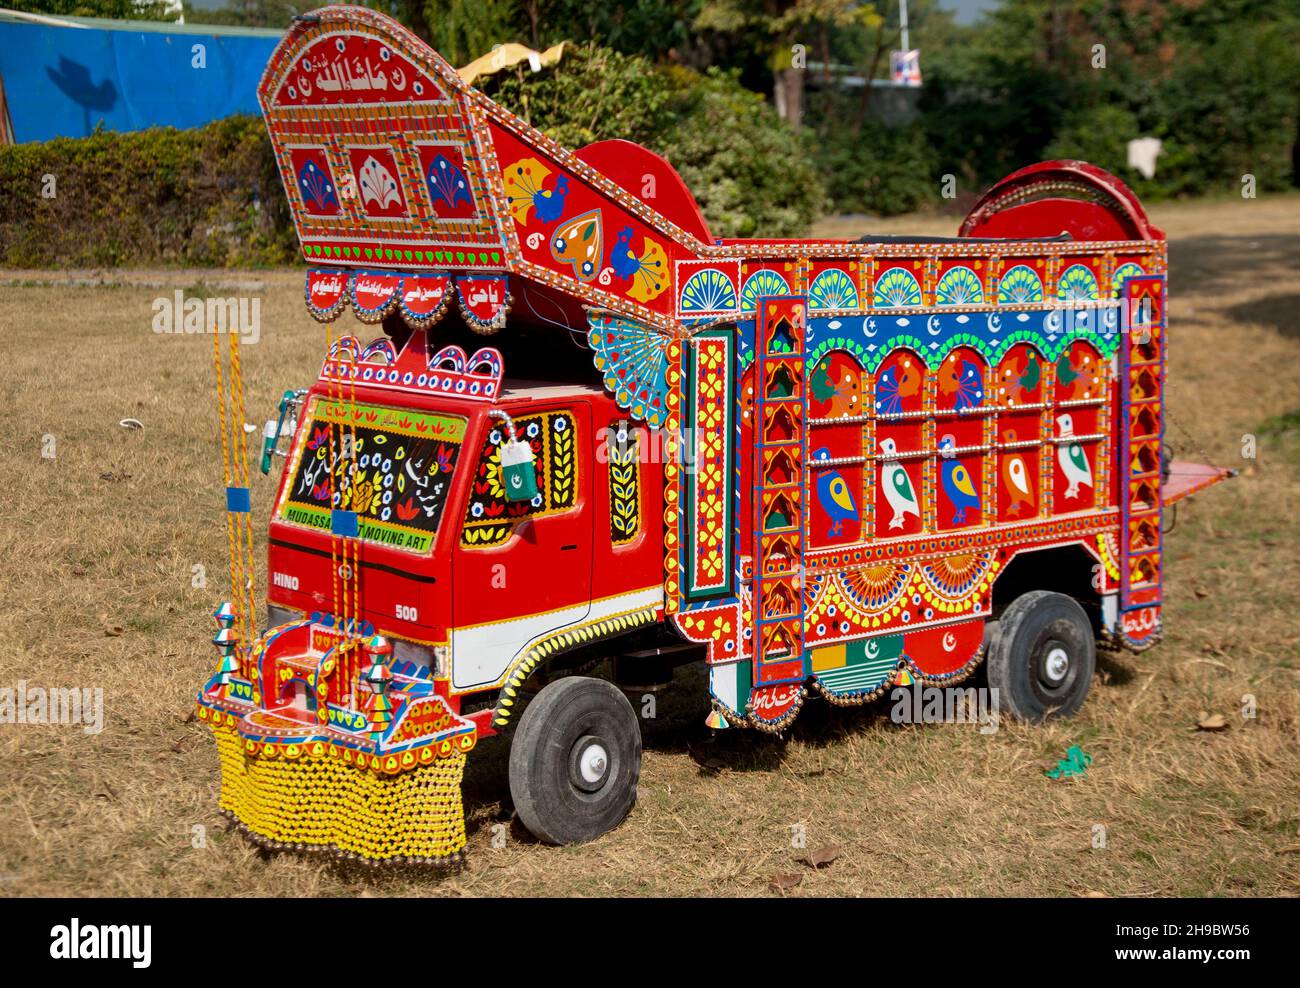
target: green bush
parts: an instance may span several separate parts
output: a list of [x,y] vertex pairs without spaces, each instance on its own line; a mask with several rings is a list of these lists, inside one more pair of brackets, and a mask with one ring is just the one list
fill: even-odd
[[590,45],[567,45],[560,63],[533,74],[525,63],[476,83],[487,95],[566,147],[576,149],[595,141],[620,138],[646,144],[671,126],[676,89],[672,77],[638,55],[627,55]]
[[244,266],[288,263],[298,254],[287,205],[263,122],[254,116],[234,116],[191,130],[160,128],[128,133],[100,131],[89,137],[0,147],[0,263],[13,267],[67,267],[172,264],[199,266]]
[[1142,136],[1137,118],[1125,108],[1112,105],[1103,105],[1073,113],[1066,117],[1060,130],[1044,152],[1044,157],[1050,159],[1082,159],[1127,180],[1132,179],[1138,173],[1129,171],[1127,164],[1127,145],[1129,141]]
[[815,164],[827,180],[834,211],[841,213],[865,213],[881,216],[895,215],[937,205],[939,201],[940,177],[937,172],[935,155],[928,144],[924,130],[918,123],[894,128],[871,120],[856,137],[848,133],[834,134],[819,143]]
[[810,146],[781,121],[762,97],[742,87],[732,76],[714,72],[703,78],[679,69],[684,81],[676,106],[678,123],[659,139],[648,144],[674,164],[698,201],[716,237],[801,236],[826,208],[825,189],[813,163]]

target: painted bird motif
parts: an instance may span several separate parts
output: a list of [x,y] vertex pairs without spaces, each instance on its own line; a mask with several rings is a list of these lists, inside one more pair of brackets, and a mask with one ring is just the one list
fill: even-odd
[[[820,470],[816,488],[818,501],[831,520],[826,537],[831,538],[842,534],[844,521],[858,519],[858,509],[849,485],[839,471],[829,468]],[[825,461],[830,459],[829,449],[819,448],[813,455],[814,461]]]
[[616,275],[625,279],[632,277],[640,268],[640,260],[631,249],[633,230],[629,227],[623,227],[618,232],[615,244],[611,251],[610,262]]
[[817,402],[827,404],[826,418],[838,418],[861,414],[861,377],[849,367],[837,362],[833,354],[818,364],[811,382],[812,395]]
[[[905,524],[905,516],[909,513],[920,517],[919,505],[910,479],[904,467],[897,460],[885,459],[881,466],[880,483],[893,512],[889,525],[889,529],[902,528]],[[894,439],[887,438],[880,441],[879,446],[883,457],[889,458],[897,455],[897,447]]]
[[643,237],[644,250],[639,256],[632,248],[634,232],[629,226],[619,229],[615,243],[610,252],[610,263],[617,277],[634,282],[627,293],[639,301],[646,302],[660,294],[666,285],[667,257],[662,247],[648,237]]
[[973,508],[977,513],[980,508],[980,500],[966,466],[955,458],[956,443],[952,434],[947,434],[942,437],[939,447],[942,459],[942,481],[945,492],[955,509],[950,524],[960,525],[965,523],[966,511]]
[[896,414],[903,410],[903,399],[917,394],[920,387],[920,374],[912,369],[910,360],[904,359],[897,365],[889,368],[880,375],[877,384],[877,413]]
[[[1029,471],[1023,455],[1018,451],[1008,451],[1002,456],[1001,470],[1004,488],[1012,502],[1007,509],[1007,515],[1019,517],[1021,506],[1026,504],[1030,515],[1035,511],[1036,497],[1029,484]],[[1006,430],[1003,435],[1003,443],[1014,444],[1017,440],[1016,430]]]
[[978,367],[968,360],[956,360],[944,364],[938,376],[939,388],[944,394],[953,397],[953,409],[959,411],[977,406],[983,401],[983,392],[982,377]]
[[1069,399],[1074,400],[1091,397],[1100,393],[1100,371],[1097,361],[1087,352],[1077,354],[1077,366],[1068,351],[1062,354],[1057,364],[1057,382],[1061,387],[1071,389],[1067,392]]
[[[1057,450],[1058,464],[1069,483],[1063,495],[1066,499],[1078,497],[1080,485],[1092,488],[1093,482],[1089,461],[1081,446],[1076,442],[1063,442],[1058,444]],[[1074,439],[1072,416],[1067,413],[1058,416],[1059,439]]]
[[1072,386],[1079,375],[1072,365],[1069,354],[1070,353],[1066,352],[1061,354],[1057,364],[1056,375],[1057,373],[1057,382],[1061,385],[1067,387]]
[[567,176],[559,175],[556,180],[554,190],[539,189],[534,193],[532,198],[535,214],[540,222],[549,223],[559,219],[563,212],[568,190]]
[[1019,388],[1029,395],[1035,391],[1041,378],[1041,369],[1037,357],[1030,353],[1024,371],[1019,375],[1017,381]]
[[1022,367],[1017,368],[1011,359],[1004,365],[1001,375],[1001,391],[1008,404],[1017,404],[1017,392],[1024,392],[1019,401],[1026,402],[1032,401],[1034,394],[1041,380],[1041,368],[1036,355],[1031,352],[1026,356]]
[[551,175],[551,171],[535,158],[525,158],[516,162],[504,171],[504,185],[512,215],[519,224],[524,225],[529,221],[529,210],[533,211],[540,222],[549,223],[559,219],[563,212],[568,190],[567,176],[561,174],[556,177],[553,188],[545,189],[545,184]]

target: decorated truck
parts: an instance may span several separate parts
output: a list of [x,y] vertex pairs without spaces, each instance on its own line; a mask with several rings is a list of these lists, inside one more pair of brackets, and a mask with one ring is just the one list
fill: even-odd
[[[1161,637],[1163,511],[1225,472],[1170,460],[1163,447],[1167,271],[1165,240],[1122,181],[1081,161],[1029,166],[990,188],[951,238],[868,236],[857,239],[718,239],[670,163],[634,143],[606,140],[569,152],[471,87],[433,50],[389,18],[366,9],[335,5],[296,19],[268,65],[258,91],[306,262],[305,304],[324,325],[319,378],[285,397],[265,433],[263,471],[284,457],[270,514],[265,620],[253,582],[253,489],[243,434],[243,373],[237,336],[215,341],[234,596],[217,610],[219,666],[199,692],[198,715],[214,729],[221,761],[221,806],[257,841],[373,862],[455,862],[466,842],[459,787],[466,756],[480,739],[508,733],[510,789],[521,822],[547,843],[581,842],[615,827],[634,805],[641,755],[640,725],[626,694],[662,688],[683,663],[705,663],[712,726],[782,732],[809,698],[861,705],[902,684],[957,684],[983,662],[1005,710],[1028,721],[1074,713],[1085,700],[1098,643],[1143,650]],[[345,330],[334,320],[349,307],[363,326]]]

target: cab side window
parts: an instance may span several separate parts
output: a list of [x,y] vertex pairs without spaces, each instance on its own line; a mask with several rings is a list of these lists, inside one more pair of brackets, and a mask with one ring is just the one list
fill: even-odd
[[514,419],[517,436],[532,448],[539,492],[530,502],[510,502],[506,498],[499,452],[509,438],[504,423],[494,423],[487,433],[478,457],[470,488],[461,539],[461,546],[473,548],[500,545],[508,539],[520,521],[566,511],[574,506],[578,487],[575,426],[574,416],[568,410],[555,410]]

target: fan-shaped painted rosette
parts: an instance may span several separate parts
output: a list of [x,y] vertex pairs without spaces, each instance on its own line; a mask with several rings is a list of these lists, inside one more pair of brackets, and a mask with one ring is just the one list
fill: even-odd
[[931,560],[921,564],[920,569],[922,578],[929,588],[942,598],[952,602],[963,601],[989,573],[995,556],[992,552],[979,553],[968,553]]
[[304,201],[312,212],[322,214],[338,213],[339,203],[330,177],[312,160],[306,160],[297,175]]
[[920,286],[914,274],[902,267],[895,267],[887,270],[877,279],[874,289],[874,308],[895,308],[917,306],[921,304],[922,299]]
[[1096,277],[1086,265],[1075,264],[1065,270],[1058,281],[1057,294],[1059,300],[1070,302],[1081,302],[1096,301],[1100,293]]
[[1127,262],[1118,266],[1113,274],[1111,296],[1116,299],[1120,298],[1125,280],[1129,278],[1145,275],[1144,269],[1136,263]]
[[363,202],[370,202],[380,209],[386,209],[401,200],[400,189],[396,178],[372,155],[365,160],[359,172],[359,181]]
[[901,598],[906,590],[911,572],[910,567],[899,563],[885,563],[880,565],[844,573],[839,576],[839,583],[845,595],[863,614],[872,615],[881,613]]
[[467,204],[472,203],[465,175],[457,165],[449,160],[445,155],[439,154],[433,160],[426,175],[426,179],[431,197],[434,201],[440,201],[453,208],[462,203]]
[[593,352],[593,365],[602,373],[604,386],[613,396],[620,407],[656,428],[662,424],[666,411],[666,392],[667,349],[671,341],[666,335],[648,330],[634,322],[616,317],[591,316],[588,340]]
[[703,314],[735,310],[737,306],[737,296],[731,280],[722,272],[714,268],[706,268],[692,274],[683,287],[680,295],[679,306],[681,312]]
[[790,294],[790,289],[786,280],[777,272],[771,269],[765,268],[752,273],[745,281],[742,287],[740,299],[740,310],[751,312],[756,311],[758,299],[762,297],[784,295]]
[[1043,286],[1040,277],[1027,265],[1016,265],[1008,270],[999,280],[998,289],[998,303],[1005,305],[1013,305],[1039,303],[1043,301]]
[[946,271],[939,281],[936,288],[936,304],[945,306],[972,305],[982,304],[984,300],[982,285],[979,278],[971,268],[964,266],[956,266]]
[[813,280],[809,288],[809,308],[815,310],[833,310],[856,309],[860,306],[857,289],[852,280],[846,272],[836,267],[821,272]]

